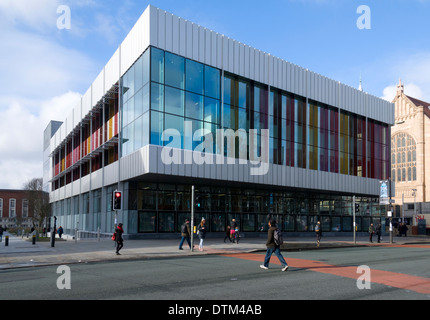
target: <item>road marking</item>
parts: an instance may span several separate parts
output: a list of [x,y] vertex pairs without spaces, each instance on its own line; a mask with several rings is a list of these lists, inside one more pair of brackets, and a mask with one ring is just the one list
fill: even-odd
[[[424,294],[430,294],[430,278],[421,277],[393,272],[374,269],[371,269],[371,282],[393,287],[412,291]],[[285,258],[290,267],[304,269],[308,269],[312,271],[354,279],[358,279],[357,266],[339,266],[327,264],[319,261],[291,258]],[[242,259],[246,260],[262,262],[264,259],[264,255],[252,253],[244,253],[242,254],[222,255],[222,256]],[[280,265],[280,263],[274,256],[269,263]]]

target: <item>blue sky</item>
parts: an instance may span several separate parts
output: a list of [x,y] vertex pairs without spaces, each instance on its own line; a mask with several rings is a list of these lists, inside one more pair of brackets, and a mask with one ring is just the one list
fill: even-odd
[[[42,177],[42,142],[43,130],[51,119],[63,121],[86,91],[145,9],[150,4],[278,57],[354,87],[358,87],[361,75],[365,92],[391,100],[394,96],[395,86],[400,77],[405,86],[405,93],[430,102],[430,24],[428,20],[430,9],[430,0],[268,0],[264,1],[244,0],[156,0],[152,1],[122,0],[0,0],[0,122],[0,188],[20,188],[33,177]],[[56,9],[61,5],[69,6],[71,15],[71,29],[57,29],[57,21],[61,16]],[[370,10],[370,29],[358,29],[357,20],[364,14],[356,9],[361,5],[367,5]]]

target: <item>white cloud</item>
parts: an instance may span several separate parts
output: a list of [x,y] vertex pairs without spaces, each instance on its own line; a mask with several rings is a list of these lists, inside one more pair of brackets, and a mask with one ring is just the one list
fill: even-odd
[[2,0],[0,3],[0,20],[6,25],[23,25],[41,31],[48,27],[54,27],[56,24],[56,10],[59,4],[59,0]]
[[0,173],[0,188],[10,188],[19,189],[32,178],[42,177],[43,173],[43,132],[50,120],[55,120],[64,121],[66,117],[79,102],[81,97],[80,93],[68,92],[64,94],[44,101],[33,101],[40,111],[37,115],[33,114],[30,109],[23,104],[16,100],[11,103],[5,108],[0,109],[1,128],[0,133]]
[[76,50],[67,48],[61,44],[55,36],[58,31],[56,25],[58,0],[0,0],[0,42],[2,46],[0,53],[0,69],[2,73],[0,80],[0,173],[0,188],[14,188],[19,189],[32,178],[43,177],[43,132],[50,120],[64,121],[79,101],[81,94],[72,91],[82,87],[83,82],[87,87],[94,71],[94,63],[85,55]]
[[391,102],[396,93],[396,88],[399,77],[404,85],[404,93],[409,96],[426,101],[430,101],[430,52],[419,52],[405,57],[393,59],[393,64],[386,72],[387,76],[394,77],[395,84],[387,86],[383,89],[383,98]]
[[[421,88],[417,85],[413,83],[406,83],[408,84],[403,83],[404,87],[404,93],[409,96],[419,99],[423,99],[423,94]],[[383,95],[381,98],[386,100],[390,102],[393,100],[396,94],[397,90],[397,84],[395,85],[385,87],[383,91]]]

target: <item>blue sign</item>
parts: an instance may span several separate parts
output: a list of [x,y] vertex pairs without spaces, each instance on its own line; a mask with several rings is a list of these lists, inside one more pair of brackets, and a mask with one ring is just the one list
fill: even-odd
[[380,195],[379,204],[382,205],[386,205],[390,204],[389,194],[388,185],[388,180],[384,180],[386,181],[380,181]]

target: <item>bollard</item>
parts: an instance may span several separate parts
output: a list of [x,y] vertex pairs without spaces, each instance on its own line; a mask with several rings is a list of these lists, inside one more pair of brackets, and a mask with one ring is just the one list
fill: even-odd
[[36,241],[36,235],[33,234],[32,237],[32,244],[35,245]]
[[9,242],[9,236],[5,236],[5,246],[8,246]]

